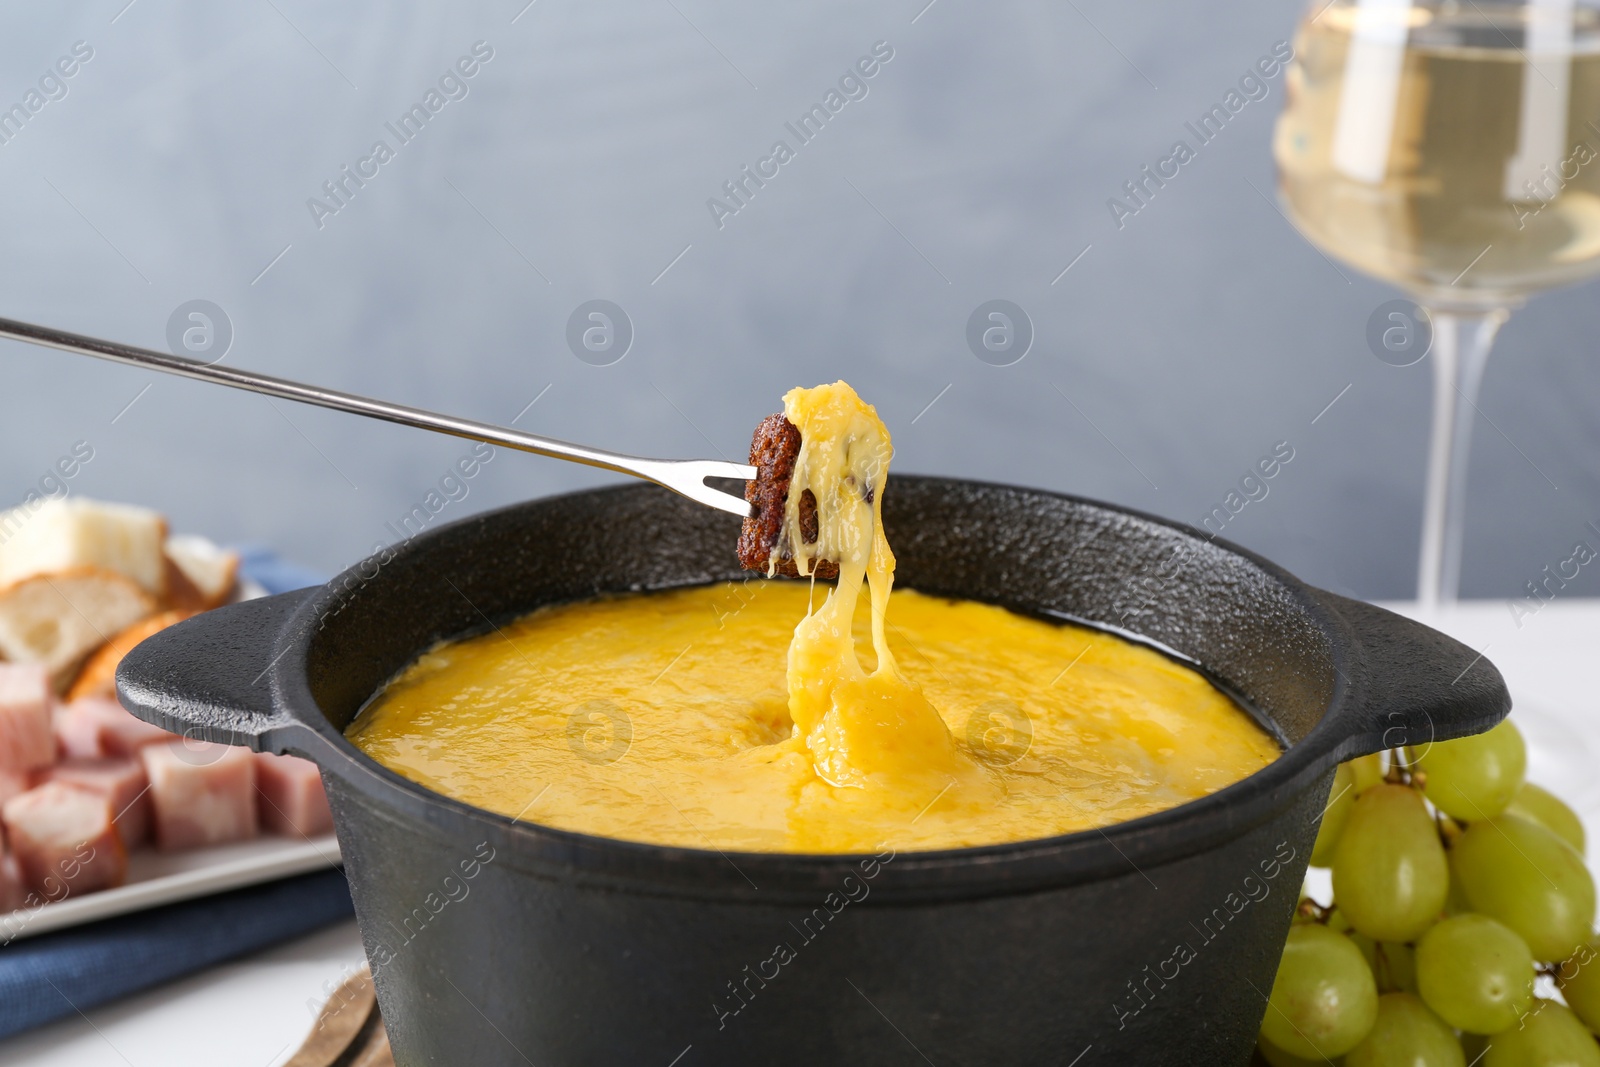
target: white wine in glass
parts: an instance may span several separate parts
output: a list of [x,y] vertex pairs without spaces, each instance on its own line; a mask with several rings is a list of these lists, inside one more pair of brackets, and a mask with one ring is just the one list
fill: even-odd
[[1273,138],[1282,199],[1295,226],[1325,253],[1406,290],[1431,320],[1436,390],[1417,595],[1426,607],[1453,602],[1458,594],[1470,422],[1487,355],[1500,324],[1530,293],[1583,280],[1600,271],[1600,0],[1421,2],[1397,0],[1314,0],[1296,37],[1296,58],[1287,75],[1287,102]]

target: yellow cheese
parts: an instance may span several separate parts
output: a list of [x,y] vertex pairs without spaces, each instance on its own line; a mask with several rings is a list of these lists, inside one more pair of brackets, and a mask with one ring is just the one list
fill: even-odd
[[[835,786],[821,776],[790,715],[783,651],[812,594],[807,582],[754,580],[545,608],[494,633],[440,646],[409,668],[353,723],[348,736],[363,752],[404,776],[467,803],[544,825],[630,840],[728,850],[820,852],[930,849],[1020,840],[1109,825],[1202,797],[1265,766],[1279,754],[1276,744],[1206,679],[1152,650],[1095,631],[1023,617],[993,606],[895,591],[887,640],[904,673],[938,711],[961,758],[977,767],[978,782]],[[867,611],[856,618],[855,648],[866,665],[874,666]]]
[[[785,397],[785,417],[800,431],[802,443],[791,480],[782,534],[801,574],[810,574],[813,559],[832,559],[839,565],[839,580],[819,610],[808,614],[796,627],[787,657],[788,708],[797,733],[804,739],[819,777],[836,786],[863,786],[871,776],[931,779],[972,778],[976,769],[956,748],[945,723],[916,687],[903,679],[886,639],[886,611],[892,587],[895,561],[881,527],[881,493],[892,451],[887,430],[872,407],[864,403],[846,383],[792,390]],[[870,632],[877,665],[870,675],[862,668],[850,636],[863,579],[870,585]],[[809,490],[817,501],[818,535],[810,545],[800,537],[799,500]]]

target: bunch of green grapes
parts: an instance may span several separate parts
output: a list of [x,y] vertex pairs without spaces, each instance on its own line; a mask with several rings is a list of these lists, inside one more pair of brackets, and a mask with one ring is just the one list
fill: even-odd
[[[1338,767],[1311,859],[1312,866],[1332,867],[1332,905],[1303,899],[1285,946],[1258,1039],[1258,1054],[1268,1065],[1336,1064],[1357,1067],[1600,1067],[1600,940],[1594,933],[1596,886],[1584,863],[1584,827],[1575,813],[1551,793],[1524,781],[1526,753],[1521,735],[1508,720],[1482,735],[1365,757]],[[1535,996],[1535,982],[1544,975],[1549,997]]]

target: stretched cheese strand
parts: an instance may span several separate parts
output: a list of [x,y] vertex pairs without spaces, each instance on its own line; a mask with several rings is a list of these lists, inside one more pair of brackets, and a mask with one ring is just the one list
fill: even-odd
[[[882,491],[893,451],[888,431],[871,406],[863,402],[849,385],[840,383],[792,390],[784,397],[786,418],[800,431],[801,445],[789,489],[782,533],[802,575],[811,574],[818,558],[838,562],[839,580],[821,607],[808,614],[795,629],[788,655],[787,678],[789,711],[799,736],[803,737],[819,776],[836,786],[865,786],[875,777],[964,777],[978,770],[969,758],[959,752],[943,719],[917,687],[902,677],[886,639],[886,614],[896,563],[881,526]],[[872,642],[876,657],[875,669],[867,673],[857,656],[850,629],[864,578],[870,585]],[[809,543],[801,538],[800,500],[808,489],[817,501],[817,540]]]

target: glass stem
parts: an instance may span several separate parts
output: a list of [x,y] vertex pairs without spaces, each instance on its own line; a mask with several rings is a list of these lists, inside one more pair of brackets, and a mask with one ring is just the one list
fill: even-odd
[[1468,461],[1472,426],[1485,365],[1497,332],[1510,313],[1504,308],[1481,311],[1430,311],[1434,332],[1430,354],[1434,368],[1434,402],[1419,567],[1418,598],[1422,607],[1430,609],[1451,605],[1458,599],[1462,553]]

